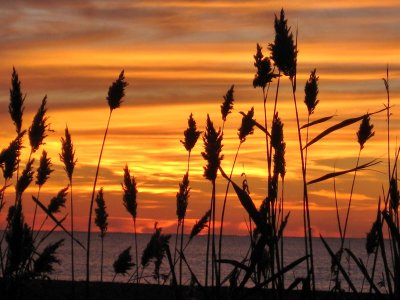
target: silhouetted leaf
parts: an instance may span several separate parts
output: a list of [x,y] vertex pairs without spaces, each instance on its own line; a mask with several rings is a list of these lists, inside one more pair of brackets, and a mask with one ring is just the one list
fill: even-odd
[[343,171],[329,173],[322,176],[316,179],[312,180],[307,183],[308,185],[323,181],[327,180],[331,178],[339,176],[352,172],[368,168],[372,166],[376,165],[380,163],[380,161],[373,160],[369,162],[354,168]]

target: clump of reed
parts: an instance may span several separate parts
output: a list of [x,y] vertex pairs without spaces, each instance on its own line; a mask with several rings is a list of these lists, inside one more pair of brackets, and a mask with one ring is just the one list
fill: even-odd
[[[34,238],[33,229],[25,222],[23,198],[26,191],[33,181],[35,176],[34,164],[35,160],[32,156],[44,143],[45,139],[51,131],[46,109],[47,99],[45,95],[28,131],[30,152],[28,160],[20,175],[19,170],[21,152],[24,147],[23,138],[27,131],[22,128],[25,98],[21,90],[21,83],[17,70],[13,68],[11,79],[9,114],[16,128],[17,136],[8,146],[0,152],[0,165],[5,184],[0,190],[0,209],[4,209],[6,189],[13,183],[11,182],[16,172],[15,187],[15,203],[9,206],[6,223],[0,242],[0,261],[2,278],[6,283],[6,294],[19,293],[18,288],[23,281],[35,278],[45,278],[54,271],[54,265],[61,262],[56,256],[57,249],[63,244],[63,239],[49,244],[40,252],[39,247],[49,236],[51,232],[44,236],[37,242],[37,234]],[[41,188],[46,182],[52,172],[50,160],[47,156],[47,152],[43,150],[36,176],[36,184]],[[59,212],[59,205],[52,203],[48,208],[54,212]],[[33,200],[39,205],[39,191],[37,197],[32,196]],[[5,249],[1,248],[5,244]],[[36,207],[34,215],[36,216]]]

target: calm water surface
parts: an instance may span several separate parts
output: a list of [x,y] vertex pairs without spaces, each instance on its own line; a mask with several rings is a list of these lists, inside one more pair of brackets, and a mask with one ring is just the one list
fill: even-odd
[[[105,238],[104,247],[104,266],[103,277],[105,281],[111,281],[114,275],[113,264],[119,253],[128,247],[132,246],[131,252],[134,261],[134,234],[120,233],[108,233]],[[331,285],[330,276],[331,259],[320,239],[314,237],[314,258],[316,285],[319,290],[328,290]],[[204,235],[194,238],[185,251],[185,255],[190,266],[200,281],[204,281],[205,267],[205,255],[207,239]],[[67,280],[71,279],[70,262],[70,241],[64,232],[56,232],[50,237],[49,242],[65,238],[64,245],[59,249],[58,256],[62,261],[61,265],[56,266],[55,271],[50,278]],[[244,236],[224,236],[223,243],[223,258],[227,259],[242,260],[248,251],[249,247],[249,238]],[[284,261],[286,265],[303,256],[304,252],[304,240],[300,238],[284,238]],[[93,234],[91,252],[91,280],[96,281],[100,279],[100,265],[101,247],[100,239],[97,234]],[[86,279],[86,252],[76,244],[75,249],[75,279],[80,280]],[[349,248],[367,265],[367,257],[365,249],[365,239],[347,239],[345,247]],[[342,262],[357,288],[361,288],[363,277],[353,262],[344,257]],[[288,285],[297,277],[305,277],[305,262],[286,274],[285,279]],[[139,264],[142,251],[150,239],[151,235],[141,234],[138,239]],[[151,276],[154,268],[151,263],[143,274],[147,276],[145,280],[152,283],[157,283]],[[335,252],[340,246],[340,240],[335,238],[327,238],[327,242]],[[190,283],[190,275],[188,269],[184,267],[183,278],[185,285]],[[76,237],[86,246],[86,233],[76,233]],[[379,282],[382,272],[382,263],[378,261],[377,274]],[[227,274],[232,270],[232,266],[224,265],[223,274]],[[161,272],[169,272],[166,259],[161,268]],[[170,242],[171,251],[173,251],[176,236],[172,235]],[[118,276],[115,281],[127,281],[129,276]],[[343,280],[342,288],[348,287]],[[368,263],[369,268],[372,264],[372,259]]]

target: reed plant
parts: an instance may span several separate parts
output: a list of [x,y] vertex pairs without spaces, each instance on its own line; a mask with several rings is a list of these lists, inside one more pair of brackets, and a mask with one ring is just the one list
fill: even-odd
[[101,239],[101,248],[100,269],[100,282],[104,281],[103,280],[103,272],[104,250],[104,239],[107,232],[108,226],[108,213],[106,212],[106,208],[103,191],[103,188],[101,188],[98,193],[96,199],[96,203],[97,207],[95,209],[95,223],[98,228],[99,228],[100,232],[99,234]]
[[123,100],[122,100],[125,95],[125,89],[128,84],[125,79],[124,70],[122,70],[118,78],[113,82],[109,88],[107,97],[106,97],[109,108],[109,114],[100,152],[95,175],[94,180],[90,201],[88,223],[87,239],[86,254],[86,288],[88,299],[89,297],[89,292],[90,270],[90,251],[91,237],[92,215],[93,207],[95,196],[96,188],[100,167],[103,152],[108,131],[112,114],[113,111],[121,106]]
[[216,183],[217,173],[224,155],[220,155],[223,147],[222,142],[223,136],[220,130],[216,130],[213,123],[207,114],[207,122],[205,132],[203,136],[204,148],[204,152],[201,153],[207,163],[204,167],[204,177],[212,183],[212,191],[210,205],[211,217],[208,229],[207,242],[206,261],[205,282],[205,286],[208,287],[208,272],[210,240],[211,238],[211,286],[214,287],[214,279],[218,272],[216,264],[215,232],[215,227],[216,189]]
[[133,221],[134,229],[135,252],[136,272],[136,282],[138,285],[140,281],[139,274],[139,265],[138,254],[137,231],[136,227],[137,209],[137,195],[138,191],[137,189],[135,177],[130,175],[130,171],[127,164],[124,169],[124,174],[122,186],[123,192],[124,192],[123,197],[123,204],[126,210],[131,216]]
[[61,137],[61,153],[59,154],[61,162],[64,164],[64,170],[66,174],[69,181],[70,197],[70,228],[71,236],[70,240],[71,254],[71,270],[72,292],[72,298],[75,298],[75,268],[74,245],[74,216],[73,193],[73,174],[77,160],[75,157],[75,149],[72,140],[71,135],[67,126],[66,125],[65,132],[65,137]]

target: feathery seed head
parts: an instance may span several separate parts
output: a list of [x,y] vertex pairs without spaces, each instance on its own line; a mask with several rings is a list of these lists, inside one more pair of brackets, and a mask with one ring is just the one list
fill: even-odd
[[245,142],[247,136],[253,134],[254,131],[255,121],[253,118],[254,116],[254,107],[252,107],[251,110],[249,110],[247,114],[244,114],[242,111],[241,114],[243,115],[242,120],[241,126],[238,130],[238,136],[240,140],[241,143]]
[[45,184],[48,179],[50,175],[54,170],[50,168],[52,167],[51,159],[47,157],[47,152],[43,149],[42,154],[40,160],[38,170],[37,168],[36,184],[40,187],[41,187]]
[[183,177],[182,181],[179,185],[179,191],[176,195],[177,204],[177,208],[176,212],[178,219],[178,224],[180,225],[182,221],[185,217],[188,204],[189,194],[190,191],[188,175],[189,176],[188,171]]
[[45,276],[45,274],[50,274],[54,272],[54,268],[53,265],[56,264],[60,264],[61,260],[56,256],[56,250],[63,245],[64,239],[60,240],[53,244],[53,243],[48,245],[34,262],[33,269],[33,276],[36,277],[41,276]]
[[197,131],[196,121],[194,120],[193,115],[192,113],[191,113],[188,120],[188,127],[184,132],[184,140],[179,141],[184,145],[185,149],[189,152],[193,149],[201,133],[201,131]]
[[304,102],[306,105],[308,110],[308,114],[311,115],[314,111],[316,107],[319,102],[319,100],[317,100],[318,92],[319,94],[318,83],[319,78],[320,77],[316,76],[316,69],[314,69],[310,74],[308,81],[306,82],[304,90],[305,90],[305,98]]
[[124,180],[122,184],[122,188],[124,192],[123,198],[123,202],[124,206],[126,209],[130,214],[135,221],[137,214],[137,192],[136,182],[134,176],[131,177],[130,172],[130,171],[127,164],[124,169]]
[[372,131],[374,126],[371,124],[370,123],[370,117],[367,115],[365,115],[361,122],[359,129],[357,133],[358,142],[360,146],[360,149],[363,149],[366,142],[368,140],[372,137],[374,136],[375,132]]
[[223,96],[224,101],[221,105],[221,110],[222,120],[225,122],[227,118],[228,114],[230,114],[233,108],[234,96],[233,98],[234,90],[234,85],[232,85],[230,89],[227,92],[225,96]]
[[113,266],[114,271],[116,274],[120,274],[124,275],[135,265],[132,261],[132,257],[130,253],[131,247],[128,247],[123,251],[119,254],[118,258],[114,261]]
[[66,198],[68,193],[69,185],[67,185],[67,186],[59,191],[56,196],[51,199],[49,204],[47,208],[50,213],[54,214],[60,212],[61,207],[62,208],[65,208]]
[[3,173],[3,177],[7,180],[11,179],[12,178],[14,173],[17,169],[18,165],[20,161],[19,156],[20,158],[20,152],[22,148],[22,138],[26,131],[25,130],[18,134],[18,136],[9,144],[8,148],[2,150],[0,154],[0,169],[1,167]]
[[108,225],[108,214],[106,211],[106,207],[104,199],[103,188],[101,188],[98,193],[96,199],[97,208],[95,208],[95,223],[98,228],[99,228],[101,237],[104,237],[107,231]]
[[284,139],[283,132],[283,124],[277,113],[276,114],[274,118],[271,130],[271,144],[274,149],[279,148],[281,144],[282,144]]
[[223,155],[220,155],[223,146],[222,143],[223,136],[220,130],[216,131],[212,122],[210,119],[209,115],[207,115],[207,121],[206,130],[203,137],[204,147],[205,151],[201,153],[203,157],[207,162],[207,164],[204,168],[204,177],[213,182],[216,178],[218,169],[223,158]]
[[285,156],[286,144],[284,141],[283,128],[283,124],[277,112],[273,121],[271,132],[271,144],[275,151],[273,158],[274,162],[274,175],[276,176],[280,175],[283,180],[286,172],[286,165]]
[[51,126],[47,122],[48,118],[46,115],[47,110],[46,106],[47,100],[47,96],[45,96],[42,101],[41,105],[33,119],[32,124],[28,131],[31,148],[33,153],[37,151],[40,146],[44,144],[43,141],[47,136],[47,132],[52,131],[48,128]]
[[60,160],[64,163],[64,169],[70,181],[72,180],[72,177],[75,165],[76,165],[77,159],[75,159],[75,151],[68,128],[67,126],[65,129],[65,138],[61,137],[61,141],[62,147],[60,156]]
[[31,159],[26,165],[26,166],[21,175],[18,179],[16,186],[16,189],[17,199],[21,200],[22,195],[25,190],[29,185],[32,182],[33,178],[34,170],[33,172],[32,167],[34,160],[35,159]]
[[264,89],[268,83],[272,82],[273,79],[277,77],[276,73],[275,75],[271,66],[271,62],[269,58],[264,56],[262,52],[262,48],[258,43],[257,45],[257,51],[255,55],[253,56],[255,61],[254,64],[257,70],[255,76],[253,80],[253,86],[254,88],[258,87],[262,87]]
[[274,28],[275,26],[275,38],[274,43],[269,44],[269,49],[271,52],[271,57],[278,68],[284,75],[288,76],[292,79],[296,75],[297,53],[296,47],[294,43],[293,36],[291,32],[291,28],[287,26],[287,21],[285,18],[285,14],[283,9],[281,9],[279,20],[275,14]]
[[125,88],[128,84],[125,80],[124,74],[124,70],[122,70],[117,80],[113,82],[109,89],[107,98],[109,106],[111,111],[119,107],[120,107],[121,103],[122,103],[122,99],[125,95]]
[[193,227],[190,234],[189,239],[190,240],[199,234],[204,228],[208,227],[208,223],[211,216],[211,210],[209,210],[199,219],[200,220],[196,222]]
[[367,233],[366,242],[366,250],[368,255],[369,255],[375,252],[379,245],[379,236],[378,232],[380,225],[379,227],[379,222],[375,221],[372,226],[370,231]]
[[22,95],[21,88],[21,82],[20,82],[18,74],[14,67],[13,66],[13,71],[11,81],[10,95],[9,112],[12,119],[16,127],[16,131],[19,135],[21,133],[22,121],[23,114],[24,110],[24,106],[25,96]]
[[170,235],[166,235],[162,234],[162,228],[157,227],[157,221],[155,224],[155,231],[152,236],[149,242],[143,252],[141,259],[141,263],[144,269],[148,265],[150,261],[154,262],[154,276],[157,280],[159,277],[159,273],[163,258],[165,257],[165,253],[169,243]]

